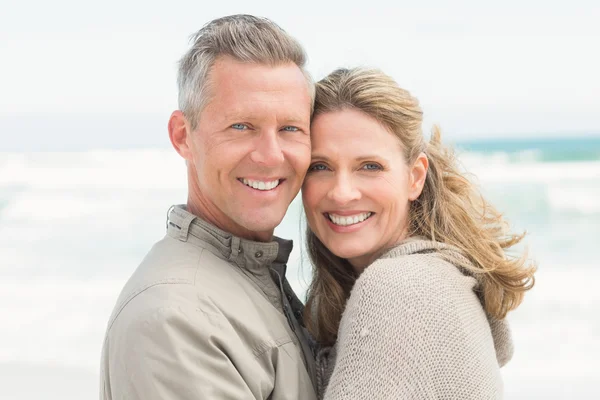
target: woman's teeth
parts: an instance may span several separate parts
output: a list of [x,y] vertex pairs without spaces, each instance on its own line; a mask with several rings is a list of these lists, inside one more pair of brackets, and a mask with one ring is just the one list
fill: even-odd
[[343,226],[347,226],[351,225],[356,224],[365,220],[371,216],[373,212],[367,212],[365,213],[359,214],[352,216],[340,216],[333,214],[327,214],[330,220],[336,225]]
[[242,181],[244,184],[255,189],[263,191],[269,190],[273,189],[279,185],[280,180],[266,181],[259,181],[249,180],[244,178]]

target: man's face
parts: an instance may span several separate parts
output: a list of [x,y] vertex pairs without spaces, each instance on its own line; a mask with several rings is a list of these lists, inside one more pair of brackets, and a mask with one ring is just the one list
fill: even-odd
[[191,183],[197,193],[190,193],[190,199],[200,211],[221,228],[239,236],[260,240],[267,240],[271,237],[273,230],[282,220],[289,205],[299,191],[311,159],[310,138],[310,96],[306,79],[301,70],[293,63],[273,67],[250,63],[242,63],[228,57],[222,57],[216,61],[211,71],[209,84],[210,100],[201,113],[198,125],[188,140],[191,153],[190,167],[194,172]]

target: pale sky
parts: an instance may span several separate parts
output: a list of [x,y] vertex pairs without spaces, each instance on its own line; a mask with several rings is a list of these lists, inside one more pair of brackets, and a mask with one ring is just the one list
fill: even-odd
[[[362,65],[381,68],[420,99],[425,113],[424,129],[437,122],[454,137],[539,135],[600,132],[600,1],[438,1],[273,1],[197,1],[109,0],[102,1],[64,0],[0,0],[0,119],[42,114],[58,118],[91,115],[128,115],[135,121],[136,115],[151,115],[152,124],[159,120],[163,130],[170,112],[176,108],[176,62],[187,48],[189,36],[212,18],[235,13],[249,13],[271,18],[298,39],[305,47],[309,56],[309,69],[317,80],[337,67]],[[0,137],[10,139],[13,131],[0,123]]]

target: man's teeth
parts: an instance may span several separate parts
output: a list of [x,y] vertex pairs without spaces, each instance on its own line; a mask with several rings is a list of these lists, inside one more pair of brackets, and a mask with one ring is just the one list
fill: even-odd
[[352,216],[338,216],[334,214],[328,214],[329,219],[336,225],[345,226],[356,224],[365,220],[371,216],[373,212],[367,212],[365,213],[359,214]]
[[259,181],[249,180],[244,178],[242,181],[244,184],[255,189],[264,191],[269,190],[271,190],[278,186],[280,181],[278,180],[269,181],[267,182],[263,181]]

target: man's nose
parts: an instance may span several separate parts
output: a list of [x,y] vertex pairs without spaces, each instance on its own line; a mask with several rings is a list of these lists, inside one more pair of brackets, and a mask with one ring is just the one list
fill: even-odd
[[284,156],[280,142],[278,132],[274,131],[263,132],[257,139],[254,151],[251,154],[251,160],[256,163],[265,166],[272,167],[281,164],[284,160]]
[[345,205],[350,202],[361,198],[361,193],[359,189],[353,181],[353,177],[348,173],[340,173],[336,178],[334,185],[329,192],[329,198],[339,205]]

